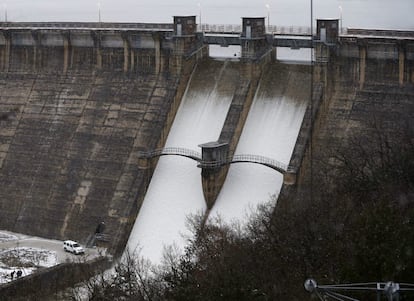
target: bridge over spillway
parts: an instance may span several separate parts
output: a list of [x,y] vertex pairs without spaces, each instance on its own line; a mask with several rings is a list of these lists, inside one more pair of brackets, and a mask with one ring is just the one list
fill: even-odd
[[284,174],[288,170],[288,166],[274,159],[263,156],[250,154],[241,154],[235,155],[231,157],[225,157],[218,160],[212,160],[205,158],[198,152],[190,149],[177,147],[165,147],[167,148],[162,148],[145,152],[144,151],[139,153],[139,158],[150,159],[162,156],[171,155],[180,156],[184,157],[189,158],[198,162],[198,167],[205,169],[216,169],[221,167],[227,165],[235,163],[248,163],[259,164],[270,168],[280,173]]

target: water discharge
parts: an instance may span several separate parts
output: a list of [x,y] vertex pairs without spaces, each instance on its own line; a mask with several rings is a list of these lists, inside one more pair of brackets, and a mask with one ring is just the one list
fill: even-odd
[[[186,222],[188,214],[205,212],[206,208],[201,185],[201,173],[196,162],[186,158],[175,156],[167,156],[160,158],[130,237],[128,244],[129,250],[141,249],[141,255],[156,263],[161,261],[163,247],[174,244],[179,248],[186,244],[184,237],[187,233]],[[288,164],[298,135],[310,93],[310,66],[273,64],[263,76],[256,94],[235,154],[249,154],[266,156]],[[199,144],[217,140],[219,136],[228,110],[237,85],[239,71],[237,62],[208,60],[197,67],[179,109],[166,143],[166,147],[182,147],[199,151]],[[210,213],[210,218],[218,215],[225,221],[238,220],[243,219],[248,212],[260,203],[267,202],[272,195],[277,195],[281,187],[283,179],[282,175],[271,169],[260,165],[245,163],[239,163],[230,168],[226,181],[214,207]]]
[[[310,96],[310,66],[276,64],[271,66],[262,79],[251,108],[236,150],[236,154],[249,154],[266,156],[288,165]],[[253,209],[259,204],[269,201],[271,197],[279,193],[283,180],[283,176],[274,170],[260,165],[247,163],[231,165],[226,181],[213,209],[210,213],[210,217],[220,216],[223,221],[241,220]]]
[[[160,158],[129,239],[128,246],[130,251],[142,249],[140,255],[154,262],[160,262],[162,256],[163,246],[174,244],[178,246],[184,245],[183,235],[187,233],[186,222],[186,217],[193,213],[204,212],[206,208],[201,185],[201,171],[197,166],[197,162],[190,159],[176,156],[166,156]],[[194,150],[200,151],[198,145],[207,142],[217,140],[219,136],[238,82],[238,68],[236,63],[227,61],[213,61],[209,60],[202,63],[196,68],[178,111],[166,143],[166,147],[182,147]]]

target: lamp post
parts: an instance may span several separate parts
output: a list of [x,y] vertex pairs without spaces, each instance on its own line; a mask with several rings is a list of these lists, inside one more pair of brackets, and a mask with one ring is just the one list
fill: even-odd
[[199,12],[199,16],[200,30],[203,31],[202,28],[202,20],[201,7],[201,3],[198,3]]
[[7,13],[7,4],[3,4],[4,14],[4,19],[6,23],[8,22]]
[[98,20],[100,24],[101,22],[101,3],[99,2],[97,3],[98,9]]
[[267,21],[268,25],[267,28],[268,26],[268,31],[270,31],[270,5],[268,4],[265,5],[267,9]]

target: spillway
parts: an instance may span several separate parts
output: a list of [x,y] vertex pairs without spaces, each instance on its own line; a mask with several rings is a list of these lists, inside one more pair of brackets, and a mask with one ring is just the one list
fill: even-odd
[[[141,208],[133,228],[127,245],[130,252],[141,250],[139,254],[157,264],[162,258],[163,247],[174,244],[181,247],[184,243],[184,236],[187,232],[186,223],[186,217],[190,214],[204,212],[206,208],[201,185],[201,171],[197,166],[197,162],[187,158],[176,156],[164,156],[159,159]],[[200,151],[199,144],[218,139],[239,79],[237,63],[228,61],[218,61],[208,60],[203,62],[198,66],[193,74],[178,111],[166,142],[166,147],[180,147]]]
[[[128,241],[128,248],[131,252],[139,250],[140,255],[156,263],[161,261],[164,246],[174,245],[179,248],[185,245],[185,235],[189,235],[186,225],[187,215],[205,212],[206,208],[201,185],[201,172],[196,162],[190,159],[177,156],[163,156],[159,160],[141,208]],[[266,156],[288,165],[304,115],[309,97],[310,87],[310,67],[301,65],[273,64],[261,79],[236,150],[236,154],[249,154]],[[209,60],[198,66],[191,79],[166,142],[166,147],[182,147],[200,152],[199,144],[217,140],[221,130],[239,79],[238,63],[228,61],[217,61]],[[239,163],[231,166],[223,188],[209,216],[219,216],[225,221],[240,220],[260,203],[269,201],[272,196],[278,194],[283,181],[282,175],[267,167],[250,163]]]
[[[310,95],[310,66],[287,64],[273,64],[263,76],[254,99],[235,153],[240,154],[249,154],[266,156],[288,165],[292,154]],[[277,196],[283,183],[283,175],[267,167],[251,163],[239,163],[231,165],[224,185],[210,214],[210,218],[220,216],[221,220],[228,222],[245,218],[260,203],[268,202],[272,196]]]

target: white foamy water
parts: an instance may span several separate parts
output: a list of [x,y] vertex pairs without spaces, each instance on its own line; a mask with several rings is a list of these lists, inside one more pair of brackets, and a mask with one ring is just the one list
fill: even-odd
[[[236,150],[236,154],[246,154],[259,155],[271,158],[288,165],[304,115],[309,97],[309,76],[295,72],[291,72],[286,70],[281,76],[274,78],[272,73],[267,75],[268,79],[262,82],[251,108]],[[236,163],[231,166],[223,188],[210,214],[210,218],[220,216],[223,221],[228,222],[235,220],[241,221],[261,203],[269,201],[272,195],[278,195],[283,182],[283,176],[275,170],[261,165],[249,163]],[[279,69],[275,69],[276,74]]]
[[[176,156],[165,156],[160,158],[141,208],[129,238],[128,245],[129,250],[141,249],[141,255],[155,263],[160,263],[164,246],[175,244],[178,248],[186,244],[183,235],[187,234],[186,219],[189,214],[204,212],[206,208],[201,185],[201,171],[197,166],[197,162],[187,158]],[[235,88],[225,75],[227,62],[220,62],[221,66],[215,69],[215,73],[205,75],[216,79],[198,83],[193,88],[193,79],[184,97],[167,140],[166,147],[182,147],[194,150],[200,151],[198,145],[206,142],[218,140]],[[224,91],[220,85],[225,81],[230,85]],[[201,70],[199,75],[202,79],[207,70]]]

